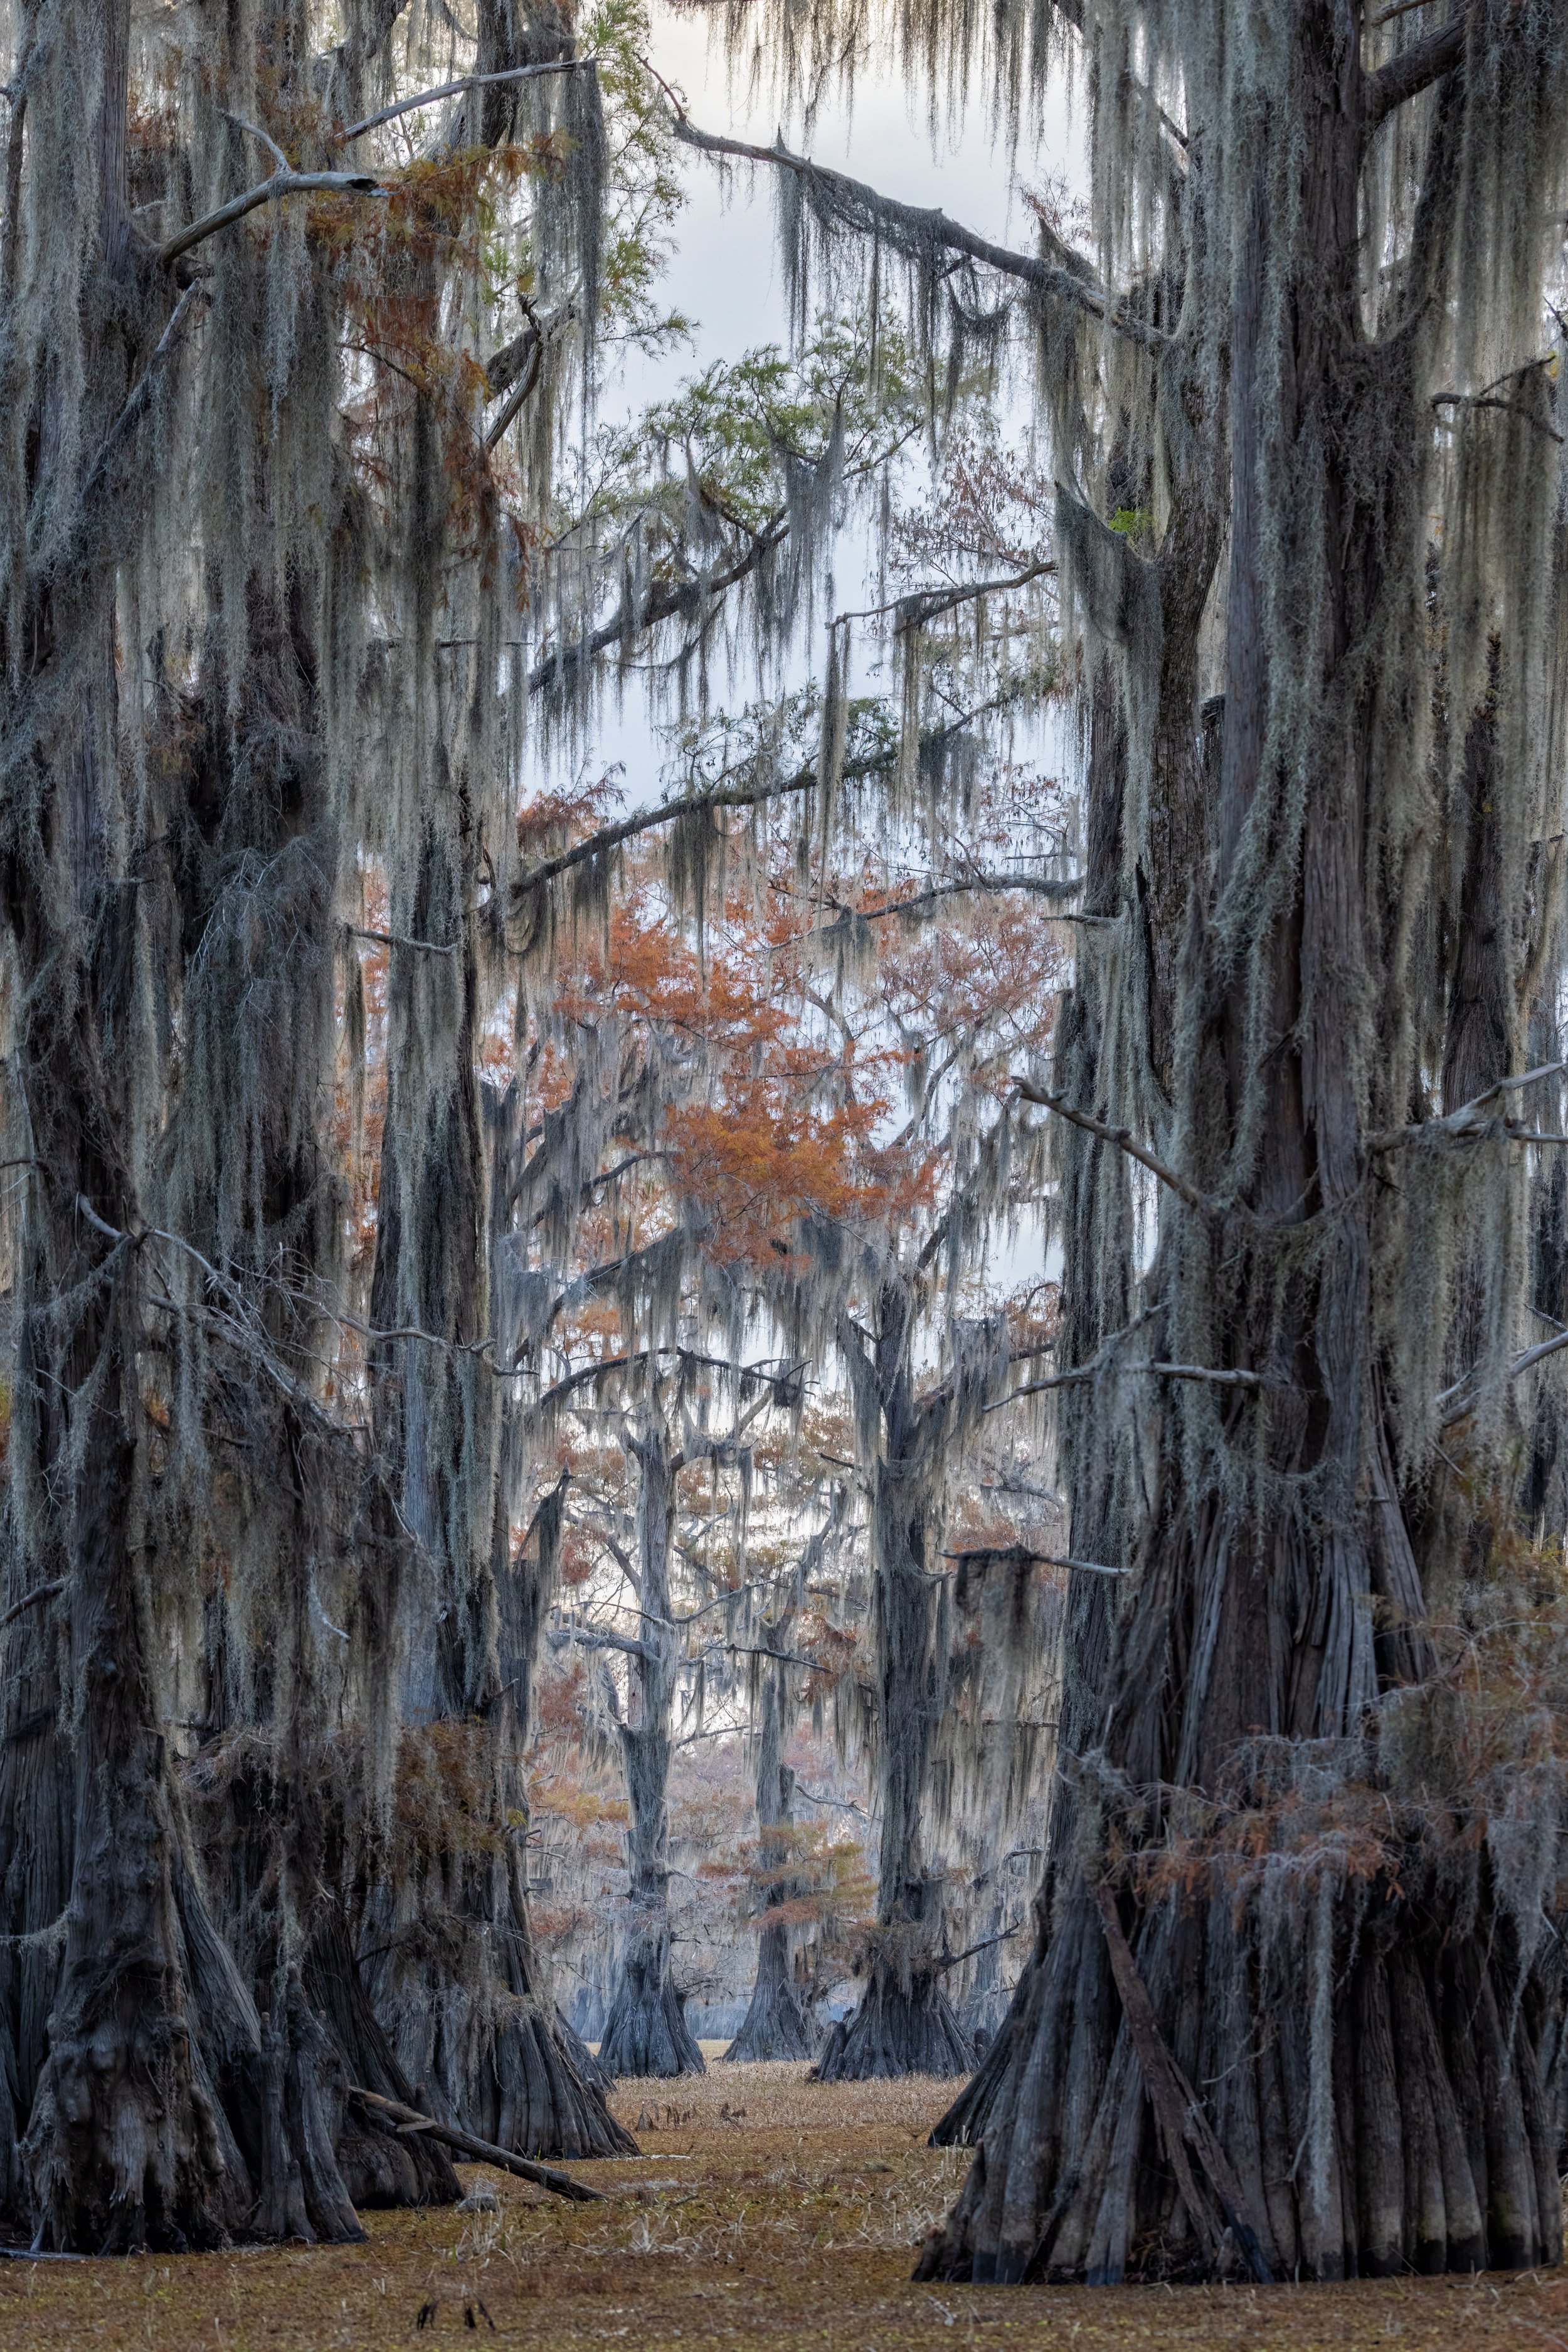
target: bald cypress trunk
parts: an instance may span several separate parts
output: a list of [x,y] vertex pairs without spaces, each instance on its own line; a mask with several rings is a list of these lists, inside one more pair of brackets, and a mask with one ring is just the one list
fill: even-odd
[[[756,1751],[756,1795],[759,1838],[758,1857],[766,1889],[760,1920],[758,1958],[752,1996],[744,2020],[724,2055],[731,2061],[801,2060],[812,2055],[812,2025],[795,1986],[788,1925],[778,1915],[788,1902],[795,1776],[783,1756],[785,1666],[782,1660],[776,1664],[763,1664],[757,1696]],[[773,1623],[764,1628],[765,1645],[782,1644],[785,1628]]]
[[940,1584],[928,1554],[936,1538],[936,1478],[950,1397],[917,1402],[911,1364],[912,1306],[907,1286],[895,1278],[883,1283],[871,1346],[852,1339],[860,1423],[874,1450],[871,1475],[873,1606],[878,1675],[875,1768],[880,1811],[877,1921],[864,1959],[865,1990],[854,2017],[835,2030],[818,2064],[823,2081],[968,2073],[974,2056],[944,1991],[939,1957],[942,1941],[942,1880],[926,1867],[921,1834],[930,1758],[947,1680],[938,1609]]
[[624,1442],[637,1469],[637,1644],[628,1660],[628,1698],[618,1729],[627,1798],[628,1912],[618,1976],[598,2053],[600,2064],[612,2075],[667,2077],[706,2071],[702,2053],[685,2020],[685,1997],[675,1979],[668,1903],[669,1880],[668,1795],[679,1651],[672,1618],[669,1559],[681,1461],[656,1400]]
[[[1231,278],[1229,567],[1223,715],[1207,857],[1194,861],[1168,1124],[1139,1107],[1189,1190],[1162,1193],[1160,1252],[1147,1286],[1161,1318],[1147,1352],[1245,1374],[1229,1392],[1138,1378],[1139,1410],[1159,1415],[1146,1496],[1106,1517],[1115,1457],[1081,1420],[1067,1424],[1076,1551],[1124,1569],[1124,1581],[1074,1580],[1063,1770],[1033,1955],[996,2052],[947,2128],[978,2146],[963,2199],[921,2257],[921,2274],[995,2279],[1223,2274],[1331,2278],[1559,2259],[1557,2140],[1542,2066],[1558,2040],[1562,1974],[1492,1841],[1463,1869],[1448,1836],[1509,1799],[1447,1746],[1445,1683],[1415,1548],[1440,1472],[1390,1420],[1395,1363],[1378,1295],[1408,1243],[1383,1187],[1384,1140],[1426,1106],[1386,1094],[1400,971],[1384,775],[1408,694],[1396,650],[1419,645],[1424,613],[1422,289],[1453,231],[1467,80],[1500,71],[1496,57],[1442,52],[1403,327],[1373,346],[1355,283],[1360,180],[1373,97],[1348,21],[1319,7],[1295,12],[1278,73],[1297,114],[1259,127]],[[1526,785],[1498,768],[1467,826],[1444,1071],[1462,1101],[1519,1066],[1521,1025],[1496,939],[1497,807]],[[1462,1279],[1443,1296],[1454,1357],[1472,1366],[1496,1315]],[[1105,1258],[1081,1192],[1068,1250],[1075,1284]],[[1091,955],[1063,1037],[1092,1040],[1099,1020]],[[1116,1076],[1094,1054],[1074,1066],[1071,1099],[1089,1109]],[[1161,735],[1203,740],[1192,706],[1162,709]],[[1300,740],[1280,725],[1300,692],[1321,717]],[[1467,785],[1491,757],[1485,719],[1468,735]],[[1142,846],[1132,831],[1119,854],[1130,897]],[[1294,608],[1279,601],[1289,577],[1314,586]],[[1414,1187],[1422,1173],[1407,1156],[1387,1176]],[[1522,43],[1500,70],[1535,71]],[[1507,423],[1521,456],[1539,428]]]

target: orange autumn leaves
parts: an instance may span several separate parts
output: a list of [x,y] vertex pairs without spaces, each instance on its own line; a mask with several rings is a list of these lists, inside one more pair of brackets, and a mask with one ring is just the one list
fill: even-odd
[[731,899],[700,949],[650,893],[637,891],[611,914],[604,933],[559,975],[557,1011],[592,1024],[612,1005],[622,1019],[657,1040],[666,1073],[679,1066],[682,1083],[666,1088],[658,1148],[679,1213],[703,1229],[705,1247],[723,1262],[757,1272],[793,1273],[805,1230],[814,1225],[886,1233],[925,1221],[939,1205],[949,1171],[945,1143],[929,1139],[909,1115],[910,1082],[963,1037],[1004,1038],[997,1083],[1005,1082],[1011,1043],[1038,1019],[1055,961],[1039,912],[996,910],[981,936],[919,940],[907,952],[891,938],[861,983],[836,993],[813,960],[820,926],[792,894],[762,916],[750,902]]

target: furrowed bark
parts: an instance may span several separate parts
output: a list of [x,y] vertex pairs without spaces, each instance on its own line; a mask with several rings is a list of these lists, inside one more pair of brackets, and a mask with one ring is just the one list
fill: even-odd
[[[1397,1418],[1398,1357],[1379,1285],[1396,1281],[1401,1213],[1365,1178],[1369,1139],[1422,1114],[1409,1102],[1381,1114],[1409,963],[1394,956],[1401,900],[1372,843],[1415,819],[1384,797],[1403,659],[1420,696],[1431,683],[1422,308],[1447,267],[1467,109],[1489,103],[1479,57],[1448,34],[1418,69],[1433,90],[1402,320],[1373,344],[1356,274],[1365,140],[1399,76],[1365,89],[1356,41],[1327,5],[1297,10],[1278,61],[1292,123],[1256,117],[1257,141],[1189,175],[1191,253],[1209,233],[1205,188],[1226,179],[1228,467],[1194,463],[1193,381],[1163,446],[1173,509],[1211,502],[1197,545],[1230,538],[1223,701],[1196,712],[1193,596],[1068,511],[1086,633],[1105,657],[1089,671],[1087,908],[1121,904],[1120,969],[1088,939],[1058,1042],[1060,1094],[1140,1135],[1222,1213],[1201,1221],[1166,1190],[1145,1297],[1166,1321],[1156,1355],[1258,1370],[1281,1391],[1162,1396],[1142,1464],[1121,1438],[1110,1397],[1063,1391],[1074,1555],[1130,1561],[1125,1587],[1069,1594],[1063,1766],[1031,1959],[988,2063],[937,2132],[978,2148],[963,2196],[917,2274],[988,2280],[1219,2276],[1239,2265],[1323,2279],[1558,2259],[1560,2203],[1544,2182],[1563,1987],[1537,1920],[1522,1921],[1500,1853],[1467,1874],[1421,1805],[1422,1772],[1454,1771],[1432,1613],[1447,1592],[1431,1518],[1447,1475]],[[1446,1098],[1467,1101],[1521,1066],[1517,938],[1493,917],[1503,841],[1532,807],[1515,730],[1510,772],[1462,705],[1454,720],[1468,781],[1447,992],[1433,1024]],[[1088,1363],[1141,1301],[1114,1294],[1127,1232],[1076,1134],[1064,1168],[1070,1361]],[[1363,1876],[1286,1827],[1293,1813],[1342,1841],[1361,1808],[1384,1817]],[[1457,1277],[1443,1291],[1444,1331],[1499,1329],[1495,1298]],[[1269,1839],[1271,1889],[1215,1824],[1219,1814]],[[1143,993],[1128,940],[1176,984],[1173,1022]],[[1524,419],[1487,426],[1498,466],[1528,463]],[[1312,598],[1287,614],[1278,598],[1280,545]],[[1487,60],[1527,89],[1540,67],[1524,44]],[[1447,651],[1470,679],[1484,669],[1456,620]],[[1180,338],[1152,406],[1179,398]],[[1175,825],[1157,887],[1155,816]]]
[[[813,2034],[793,1980],[789,1932],[784,1921],[769,1916],[787,1902],[790,1889],[784,1874],[789,1858],[788,1839],[768,1833],[792,1828],[795,1775],[782,1757],[786,1666],[764,1663],[759,1678],[756,1782],[761,1866],[769,1877],[760,1927],[757,1968],[747,2014],[724,2055],[730,2061],[799,2060],[812,2055]],[[787,1622],[766,1628],[769,1642],[790,1647]]]
[[686,2021],[684,1995],[675,1982],[668,1906],[668,1796],[678,1654],[672,1615],[669,1557],[681,1457],[675,1449],[656,1392],[637,1430],[623,1440],[637,1468],[637,1589],[640,1612],[639,1653],[629,1660],[628,1707],[619,1731],[628,1803],[627,1860],[629,1916],[617,1981],[598,2053],[600,2065],[612,2075],[668,2077],[706,2072],[702,2053]]
[[913,1308],[906,1283],[891,1273],[881,1286],[872,1347],[849,1336],[863,1434],[873,1441],[871,1520],[878,1694],[875,1769],[882,1818],[879,1860],[878,1916],[864,1960],[865,1990],[855,2015],[834,2029],[817,2066],[823,2081],[857,2080],[915,2073],[949,2075],[971,2071],[974,2053],[950,2004],[942,1980],[942,1883],[926,1870],[921,1849],[921,1818],[929,1764],[945,1680],[945,1661],[939,1653],[936,1586],[927,1569],[928,1538],[933,1532],[933,1481],[947,1407],[942,1399],[916,1402],[911,1362]]

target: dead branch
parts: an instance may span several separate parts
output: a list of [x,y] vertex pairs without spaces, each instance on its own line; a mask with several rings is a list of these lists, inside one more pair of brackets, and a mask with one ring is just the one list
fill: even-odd
[[1071,1556],[1051,1555],[1017,1543],[1005,1546],[980,1546],[944,1550],[942,1556],[957,1563],[980,1565],[1016,1562],[1019,1564],[1041,1564],[1104,1576],[1120,1577],[1131,1573],[1126,1568],[1086,1560]]
[[[1441,1415],[1438,1427],[1444,1431],[1467,1418],[1476,1406],[1479,1393],[1478,1368],[1473,1367],[1462,1378],[1439,1394],[1435,1402]],[[1550,1339],[1523,1350],[1510,1361],[1503,1377],[1510,1381],[1568,1346],[1568,1329],[1563,1329]]]
[[1200,1213],[1215,1218],[1221,1213],[1220,1205],[1138,1142],[1127,1128],[1113,1128],[1027,1079],[1019,1076],[1014,1082],[1022,1099],[1047,1108],[1100,1139],[1117,1147],[1142,1164]]
[[348,2096],[362,2104],[377,2121],[384,2118],[400,2135],[426,2134],[474,2159],[500,2167],[559,2196],[575,2201],[609,2201],[604,2194],[560,2169],[518,2156],[507,2149],[452,2126],[448,2126],[395,2100],[351,2084]]
[[[1504,1093],[1520,1089],[1562,1073],[1568,1066],[1562,1060],[1499,1080],[1451,1113],[1388,1130],[1375,1132],[1364,1140],[1368,1153],[1385,1153],[1427,1139],[1475,1139],[1496,1129],[1497,1121],[1482,1115]],[[1526,1135],[1520,1139],[1535,1139]]]
[[264,205],[297,194],[325,193],[352,194],[385,198],[391,192],[372,174],[342,171],[305,172],[283,169],[174,234],[158,250],[159,264],[166,269],[194,247]]
[[1219,2238],[1209,2200],[1199,2192],[1188,2158],[1189,2147],[1202,2166],[1226,2221],[1258,2284],[1272,2284],[1272,2276],[1245,2191],[1194,2091],[1161,2036],[1151,2000],[1122,1929],[1114,1894],[1103,1882],[1097,1892],[1113,1975],[1152,2107],[1160,2122],[1162,2137],[1194,2230],[1210,2240],[1210,2253],[1217,2254]]
[[331,144],[342,146],[390,121],[473,89],[582,69],[596,66],[597,57],[592,56],[531,65],[464,77],[393,103],[333,135]]

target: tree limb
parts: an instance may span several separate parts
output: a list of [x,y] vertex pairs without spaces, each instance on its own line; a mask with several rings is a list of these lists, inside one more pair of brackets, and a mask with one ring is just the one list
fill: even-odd
[[[769,800],[815,790],[818,779],[815,767],[787,777],[748,785],[723,784],[701,793],[674,796],[652,809],[604,826],[582,842],[529,869],[516,886],[516,895],[521,898],[556,879],[559,876],[603,856],[640,835],[687,815],[711,810],[756,806]],[[884,763],[879,761],[847,765],[846,775],[868,774]]]
[[303,173],[284,169],[173,235],[159,249],[157,259],[165,269],[195,247],[265,204],[296,194],[323,192],[386,197],[391,192],[371,173],[334,171]]
[[1448,1137],[1458,1139],[1473,1139],[1485,1134],[1495,1122],[1482,1115],[1500,1096],[1563,1073],[1568,1065],[1560,1060],[1512,1076],[1505,1076],[1450,1113],[1389,1130],[1378,1131],[1366,1138],[1364,1147],[1369,1153],[1384,1154],[1426,1138]]
[[472,89],[574,70],[596,65],[597,58],[593,56],[524,66],[489,73],[470,75],[395,102],[333,135],[331,144],[343,145],[392,120]]
[[1036,1550],[1020,1543],[1004,1546],[980,1546],[942,1551],[942,1557],[963,1563],[984,1564],[1011,1562],[1025,1564],[1042,1564],[1110,1577],[1121,1577],[1131,1572],[1125,1568],[1090,1561],[1069,1556],[1053,1555]]
[[34,1588],[8,1609],[0,1619],[0,1630],[4,1630],[34,1607],[67,1590],[67,1579],[58,1579]]
[[889,613],[896,614],[896,634],[919,627],[963,604],[987,595],[1011,593],[1042,576],[1054,575],[1058,568],[1055,560],[1043,558],[1031,563],[1014,575],[940,590],[914,591],[876,606],[847,611],[836,615],[831,625],[834,628],[848,621],[879,617]]
[[[1442,1415],[1438,1428],[1446,1430],[1467,1418],[1478,1401],[1478,1374],[1475,1368],[1438,1395],[1435,1403]],[[1549,1339],[1523,1350],[1510,1362],[1504,1377],[1510,1381],[1568,1346],[1568,1329],[1563,1329]]]
[[[1073,896],[1083,887],[1083,877],[1048,877],[1034,876],[982,873],[931,887],[904,900],[893,900],[871,908],[847,907],[837,901],[829,901],[839,919],[877,921],[911,913],[952,897],[969,893],[994,894],[1020,891],[1056,899]],[[825,937],[837,928],[837,923],[821,927]]]
[[1366,78],[1363,117],[1364,133],[1368,139],[1393,110],[1407,101],[1456,68],[1463,55],[1468,19],[1468,8],[1460,11],[1450,22],[1392,58]]
[[354,925],[345,925],[349,936],[384,945],[448,957],[454,956],[458,951],[452,944],[442,944]]
[[1196,1211],[1211,1218],[1220,1214],[1220,1205],[1137,1141],[1127,1128],[1115,1128],[1067,1103],[1066,1099],[1021,1077],[1014,1081],[1021,1098],[1049,1109],[1102,1140],[1116,1146],[1140,1163]]
[[588,1629],[572,1625],[563,1629],[555,1638],[563,1644],[569,1642],[594,1650],[614,1650],[647,1664],[651,1654],[642,1642],[609,1630]]
[[906,250],[918,253],[936,247],[961,255],[1028,286],[1035,293],[1064,301],[1151,349],[1163,348],[1167,336],[1121,310],[1110,309],[1086,265],[1076,268],[1002,247],[937,209],[919,207],[890,199],[868,184],[787,151],[781,140],[769,148],[703,131],[692,123],[666,86],[679,140],[708,154],[779,167],[863,218],[868,234],[875,227],[903,240]]
[[530,671],[527,687],[531,694],[552,685],[569,669],[582,669],[600,653],[621,641],[627,625],[641,630],[685,612],[698,587],[710,595],[722,593],[752,574],[789,537],[788,519],[782,509],[752,537],[750,548],[706,583],[677,583],[650,594],[642,609],[629,615],[622,604],[608,620],[572,645],[542,656]]

